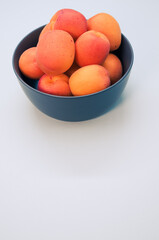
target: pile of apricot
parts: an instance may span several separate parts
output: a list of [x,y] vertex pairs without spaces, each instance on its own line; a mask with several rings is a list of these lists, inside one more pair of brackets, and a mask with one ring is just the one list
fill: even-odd
[[19,67],[22,73],[29,78],[38,80],[37,89],[40,91],[50,94],[64,96],[78,96],[90,94],[103,90],[115,83],[121,78],[123,73],[122,64],[119,58],[113,52],[118,49],[121,43],[121,30],[119,24],[114,17],[106,13],[99,13],[87,20],[84,15],[79,12],[72,9],[63,9],[56,12],[52,17],[49,23],[45,25],[40,34],[37,45],[26,50],[21,55],[19,61]]

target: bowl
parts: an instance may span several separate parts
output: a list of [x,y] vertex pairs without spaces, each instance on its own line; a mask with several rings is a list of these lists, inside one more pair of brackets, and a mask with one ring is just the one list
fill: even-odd
[[41,26],[33,31],[23,38],[17,46],[14,52],[12,60],[13,68],[21,87],[26,95],[29,99],[40,111],[49,116],[56,119],[66,121],[82,121],[92,119],[104,114],[105,114],[115,106],[115,104],[120,97],[128,81],[134,60],[134,56],[132,47],[130,43],[126,37],[122,33],[122,38],[121,45],[118,50],[114,52],[120,59],[122,63],[123,67],[123,75],[121,79],[117,82],[111,86],[106,89],[96,93],[88,95],[82,96],[57,96],[48,94],[41,92],[36,89],[37,84],[37,80],[32,80],[24,76],[21,72],[19,68],[18,63],[20,56],[25,50],[29,48],[37,45],[39,35],[44,26]]

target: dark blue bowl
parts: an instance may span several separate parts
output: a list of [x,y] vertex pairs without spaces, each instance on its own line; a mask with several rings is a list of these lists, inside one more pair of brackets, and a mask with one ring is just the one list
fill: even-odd
[[21,72],[18,65],[19,57],[25,50],[29,48],[37,45],[38,38],[41,31],[44,26],[42,26],[29,34],[19,43],[14,52],[13,57],[13,68],[16,75],[22,88],[27,96],[30,100],[39,110],[48,115],[56,119],[67,121],[82,121],[91,119],[99,116],[105,113],[111,109],[114,104],[120,97],[126,85],[132,68],[134,57],[133,50],[130,43],[122,33],[122,42],[120,47],[115,53],[120,59],[122,63],[124,73],[122,78],[118,82],[106,89],[96,93],[88,95],[82,96],[71,96],[67,97],[61,96],[56,96],[48,94],[41,92],[36,89],[37,81],[25,77]]

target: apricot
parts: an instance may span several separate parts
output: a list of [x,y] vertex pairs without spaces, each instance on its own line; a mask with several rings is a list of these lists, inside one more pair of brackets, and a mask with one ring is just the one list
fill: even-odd
[[63,74],[56,76],[52,76],[45,74],[39,79],[37,87],[38,90],[49,94],[63,96],[70,96],[71,94],[71,93],[68,81],[70,79],[64,74]]
[[37,48],[36,47],[32,47],[24,51],[21,55],[19,59],[19,67],[22,73],[27,77],[33,79],[37,79],[41,77],[44,73],[39,67],[37,64],[36,59],[36,52]]
[[97,64],[102,64],[109,53],[110,48],[110,44],[109,41],[105,35],[99,32],[92,30],[84,33],[76,40],[75,45],[75,58],[76,62],[80,67],[88,65]]
[[87,31],[87,21],[83,14],[75,10],[71,9],[62,9],[60,10],[54,14],[50,21],[50,22],[55,21],[54,25],[54,29],[67,31],[73,38],[75,40],[83,33]]
[[53,80],[54,82],[58,80],[66,81],[64,82],[69,83],[69,77],[65,74],[59,74],[61,75],[57,75],[53,77]]
[[74,60],[75,52],[75,46],[74,41],[70,34],[62,30],[49,30],[40,37],[37,46],[37,50],[36,59],[39,66],[44,73],[51,75],[58,75],[67,71],[71,66]]
[[105,13],[100,13],[95,15],[89,19],[88,19],[87,23],[88,27],[88,30],[93,30],[98,31],[106,35],[110,43],[110,50],[113,51],[119,48],[119,47],[121,43],[121,30],[119,24],[115,18],[109,14]]
[[79,96],[91,94],[105,89],[110,86],[110,80],[108,72],[103,66],[99,65],[89,65],[87,66],[81,67],[81,68],[74,72],[71,76],[69,80],[69,83],[71,91],[74,96]]
[[79,67],[76,63],[75,60],[72,65],[65,73],[69,78],[75,71],[79,69]]
[[51,23],[53,21],[54,23],[61,12],[62,10],[63,9],[59,10],[54,14],[50,20]]
[[122,76],[123,68],[122,69],[122,64],[119,58],[114,54],[110,53],[107,57],[103,64],[104,67],[108,70],[111,82],[111,84],[113,84],[117,82]]
[[45,33],[50,30],[53,30],[54,28],[54,21],[50,22],[44,26],[44,27],[41,32],[39,36],[39,38]]

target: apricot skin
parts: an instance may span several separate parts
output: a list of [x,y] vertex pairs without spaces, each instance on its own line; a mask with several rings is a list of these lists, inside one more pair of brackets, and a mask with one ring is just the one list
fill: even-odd
[[52,76],[45,74],[39,79],[37,87],[37,89],[42,92],[54,95],[65,96],[70,96],[71,94],[70,88],[68,82],[69,78],[64,74],[63,74],[56,76]]
[[22,73],[27,77],[33,79],[37,79],[41,77],[44,73],[43,72],[38,66],[36,60],[36,49],[38,48],[34,47],[32,47],[28,49],[23,52],[20,57],[19,62],[19,67]]
[[75,50],[75,46],[74,41],[70,34],[62,30],[50,30],[43,34],[40,38],[37,45],[37,50],[36,59],[39,66],[44,73],[55,76],[65,72],[69,69],[72,64],[74,60]]
[[61,75],[57,75],[53,77],[53,80],[54,82],[59,80],[66,81],[64,82],[69,83],[69,77],[65,74],[59,74]]
[[71,76],[69,80],[69,83],[71,91],[74,96],[79,96],[91,94],[105,89],[110,86],[110,80],[108,72],[103,66],[97,65],[89,65],[87,66],[81,67],[81,68],[74,72]]
[[70,68],[64,73],[69,77],[76,71],[80,68],[79,67],[76,63],[75,61]]
[[111,84],[113,84],[117,82],[122,76],[123,71],[122,64],[119,58],[114,54],[110,53],[107,57],[103,64],[104,67],[108,70],[111,82]]
[[50,22],[44,26],[44,27],[41,32],[39,36],[39,38],[45,33],[50,30],[53,30],[54,28],[54,21]]
[[73,38],[75,40],[82,34],[87,31],[87,21],[83,14],[75,10],[71,9],[62,9],[60,10],[54,14],[50,21],[50,22],[55,21],[54,25],[54,29],[57,29],[67,31]]
[[87,20],[88,30],[93,30],[98,31],[106,35],[110,42],[110,50],[113,51],[119,48],[119,47],[121,43],[121,30],[119,24],[114,17],[109,14],[105,13],[101,13],[94,15],[94,16]]
[[110,45],[109,41],[105,35],[99,32],[97,32],[92,30],[84,33],[76,40],[75,45],[75,58],[76,62],[80,67],[88,65],[97,64],[102,64],[109,53],[110,49]]

